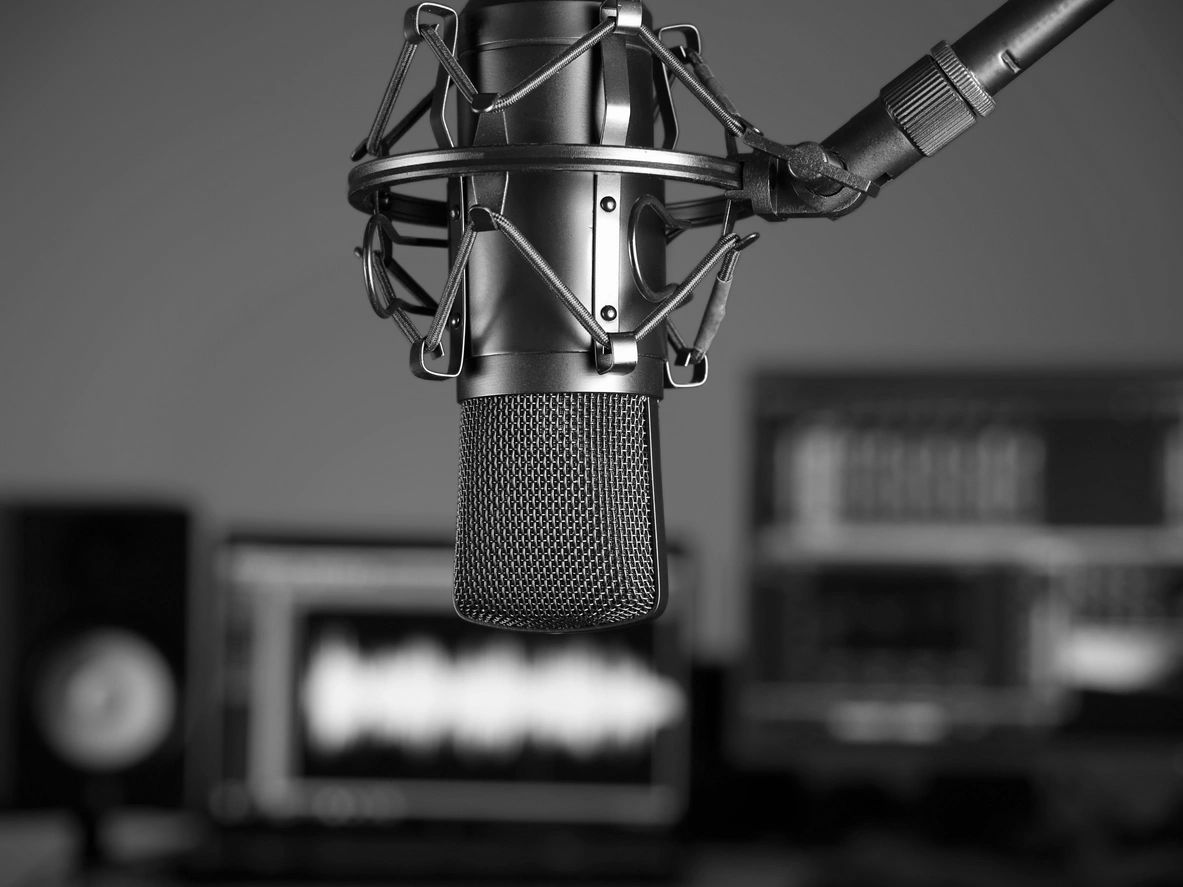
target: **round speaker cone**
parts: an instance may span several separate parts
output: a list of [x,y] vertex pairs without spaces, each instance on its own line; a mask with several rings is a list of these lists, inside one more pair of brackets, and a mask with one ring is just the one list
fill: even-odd
[[45,659],[34,688],[36,716],[46,742],[63,761],[85,771],[109,771],[125,769],[145,759],[161,745],[172,726],[177,708],[177,692],[167,663],[158,650],[142,638],[121,628],[94,629],[56,646]]

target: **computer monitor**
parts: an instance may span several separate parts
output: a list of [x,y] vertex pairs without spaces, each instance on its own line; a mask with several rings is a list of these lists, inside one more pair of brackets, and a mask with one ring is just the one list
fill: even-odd
[[[454,614],[451,603],[452,550],[450,545],[238,535],[222,545],[218,556],[220,593],[210,660],[217,736],[203,794],[209,812],[220,824],[309,821],[338,827],[402,821],[502,821],[663,826],[678,820],[686,798],[688,713],[686,651],[676,611],[656,622],[572,637],[518,633],[471,625]],[[674,555],[670,570],[676,584],[685,572],[684,559]]]

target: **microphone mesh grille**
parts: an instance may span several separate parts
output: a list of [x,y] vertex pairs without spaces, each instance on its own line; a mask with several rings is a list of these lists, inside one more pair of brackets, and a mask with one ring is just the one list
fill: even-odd
[[651,422],[655,422],[655,408],[646,396],[602,393],[548,393],[481,397],[462,401],[459,441],[458,513],[454,579],[455,611],[465,619],[502,628],[554,632],[585,630],[638,621],[659,611],[663,593],[658,535],[660,504]]

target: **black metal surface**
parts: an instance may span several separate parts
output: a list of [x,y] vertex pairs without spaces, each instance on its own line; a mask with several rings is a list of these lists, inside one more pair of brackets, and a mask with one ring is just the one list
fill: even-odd
[[986,91],[994,95],[1109,4],[1113,0],[1010,0],[953,44],[954,51],[973,72]]
[[849,167],[860,171],[866,176],[882,183],[896,178],[924,157],[918,148],[911,142],[888,112],[882,101],[876,98],[822,143],[839,156]]

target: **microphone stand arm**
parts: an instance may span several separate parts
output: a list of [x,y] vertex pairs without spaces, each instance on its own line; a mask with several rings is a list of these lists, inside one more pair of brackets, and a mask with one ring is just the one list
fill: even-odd
[[851,211],[923,158],[933,155],[995,109],[994,96],[1068,36],[1108,5],[1113,0],[1009,0],[952,45],[943,42],[883,88],[881,94],[823,142],[788,146],[772,141],[748,123],[738,138],[755,152],[740,156],[744,164],[743,189],[727,195],[733,199],[750,201],[753,211],[770,221],[804,217],[837,218]]

